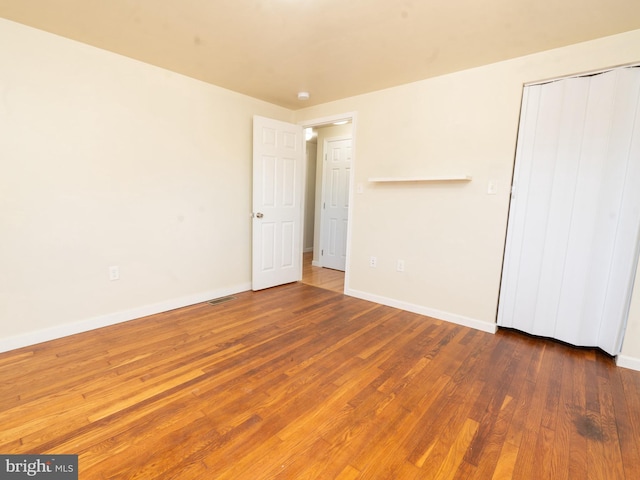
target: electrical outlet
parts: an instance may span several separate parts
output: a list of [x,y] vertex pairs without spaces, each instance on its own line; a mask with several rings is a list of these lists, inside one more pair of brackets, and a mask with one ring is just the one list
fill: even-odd
[[373,256],[371,256],[369,260],[369,266],[373,268],[377,267],[377,257]]
[[108,270],[109,272],[109,279],[110,281],[114,281],[119,280],[119,267],[117,266],[110,266]]
[[398,272],[404,272],[405,268],[405,264],[404,260],[399,259],[397,262],[396,268]]

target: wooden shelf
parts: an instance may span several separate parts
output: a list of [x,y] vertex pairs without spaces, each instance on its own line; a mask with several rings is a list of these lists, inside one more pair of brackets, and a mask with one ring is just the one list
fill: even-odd
[[449,176],[435,176],[413,177],[371,177],[367,180],[370,182],[379,183],[402,182],[462,182],[471,181],[472,177],[468,175],[453,175]]

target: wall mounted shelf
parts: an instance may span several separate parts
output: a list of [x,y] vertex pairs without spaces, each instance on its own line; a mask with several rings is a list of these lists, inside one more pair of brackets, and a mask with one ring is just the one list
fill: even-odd
[[453,175],[449,176],[432,176],[410,177],[371,177],[367,180],[370,182],[379,183],[402,182],[462,182],[471,181],[472,177],[468,175]]

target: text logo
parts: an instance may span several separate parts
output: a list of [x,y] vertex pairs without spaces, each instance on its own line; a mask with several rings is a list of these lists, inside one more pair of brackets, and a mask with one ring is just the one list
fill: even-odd
[[0,480],[36,479],[49,480],[78,480],[78,455],[4,455],[0,454]]

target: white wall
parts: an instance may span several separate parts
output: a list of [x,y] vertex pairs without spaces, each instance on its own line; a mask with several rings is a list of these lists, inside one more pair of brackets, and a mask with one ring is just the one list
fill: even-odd
[[[494,64],[309,108],[296,112],[296,122],[354,111],[358,112],[355,133],[355,184],[363,184],[364,192],[354,196],[348,293],[489,330],[494,330],[506,228],[509,196],[523,83],[640,61],[640,30],[623,34]],[[368,182],[368,177],[468,174],[473,176],[471,183],[412,184],[382,185]],[[626,339],[623,354],[640,358],[639,341]],[[629,333],[640,331],[640,309],[634,308],[630,320]],[[486,195],[489,180],[498,181],[498,195]],[[405,259],[406,271],[401,273],[395,271],[396,259]],[[370,255],[378,256],[378,268],[372,269],[367,264]],[[636,289],[634,300],[637,306],[640,289]]]
[[636,271],[636,278],[634,292],[631,303],[627,326],[622,350],[622,354],[618,356],[618,365],[640,370],[640,263]]
[[[300,122],[357,110],[355,182],[364,185],[353,206],[349,292],[487,329],[494,327],[522,83],[640,60],[640,30],[619,35],[292,112],[120,56],[0,19],[0,300],[1,350],[247,288],[250,280],[251,118],[253,114]],[[468,173],[474,176],[470,184],[376,185],[366,181],[371,176],[443,174]],[[640,361],[640,288],[635,291],[623,352],[632,361]],[[122,279],[110,283],[106,271],[110,265],[119,265]],[[498,196],[485,195],[488,180],[498,180]],[[406,261],[406,272],[395,272],[394,263],[399,257]],[[378,269],[368,268],[368,256],[378,256]]]
[[[0,351],[10,348],[249,288],[251,252],[250,244],[252,116],[257,114],[287,121],[293,120],[291,111],[76,42],[0,19]],[[112,283],[108,278],[108,266],[119,265],[121,279]]]

